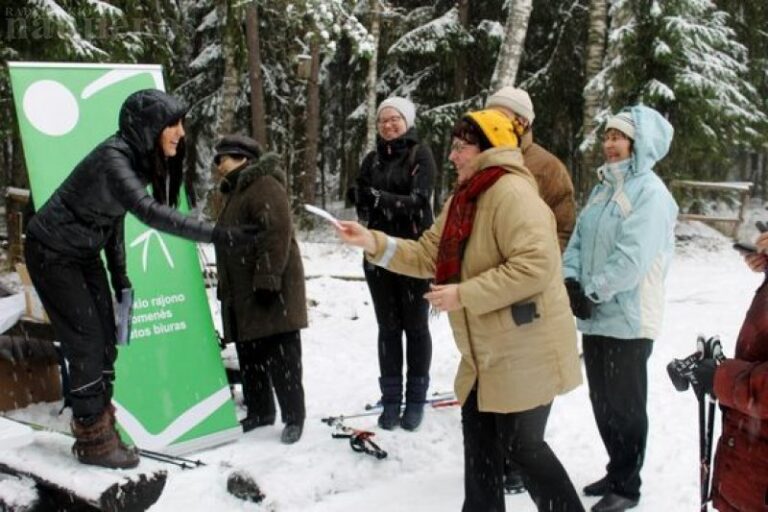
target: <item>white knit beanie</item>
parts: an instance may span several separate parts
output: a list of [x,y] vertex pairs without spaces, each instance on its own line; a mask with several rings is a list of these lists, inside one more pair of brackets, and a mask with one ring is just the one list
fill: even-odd
[[508,109],[516,114],[525,118],[532,124],[535,117],[534,108],[532,102],[528,93],[524,90],[510,86],[505,86],[490,96],[486,102],[485,108],[489,108],[500,107]]
[[392,108],[398,111],[404,119],[406,124],[406,129],[410,129],[414,125],[415,119],[415,106],[411,101],[405,98],[395,96],[386,99],[380,103],[377,109],[377,117],[384,108]]
[[615,115],[608,119],[605,129],[615,129],[621,132],[631,139],[635,140],[635,123],[630,111],[624,111]]

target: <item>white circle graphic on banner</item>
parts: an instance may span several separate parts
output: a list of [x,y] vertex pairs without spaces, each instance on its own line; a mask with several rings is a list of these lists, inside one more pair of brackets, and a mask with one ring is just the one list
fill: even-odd
[[79,117],[79,110],[76,98],[66,87],[57,81],[49,80],[40,80],[29,86],[24,94],[23,103],[23,110],[30,123],[39,131],[50,136],[60,136],[69,133],[77,124]]

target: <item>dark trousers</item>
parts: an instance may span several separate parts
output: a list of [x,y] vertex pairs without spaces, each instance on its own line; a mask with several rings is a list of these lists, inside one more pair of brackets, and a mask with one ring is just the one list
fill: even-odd
[[465,500],[461,512],[503,512],[505,508],[503,481],[505,455],[521,469],[524,482],[539,510],[555,512],[584,511],[583,507],[566,471],[543,438],[552,403],[522,412],[502,414],[478,411],[476,390],[473,390],[462,407],[462,424],[464,440],[465,472]]
[[28,236],[25,245],[25,259],[31,279],[50,320],[68,363],[70,392],[68,398],[72,407],[73,416],[80,419],[91,418],[100,414],[111,398],[112,383],[114,379],[114,363],[117,356],[115,324],[111,293],[104,265],[99,256],[81,259],[61,254],[43,245],[32,236]]
[[633,499],[639,499],[641,483],[640,473],[643,463],[648,430],[647,404],[647,362],[652,350],[652,339],[621,339],[592,335],[583,335],[583,353],[591,403],[598,429],[609,456],[609,462],[606,469],[614,493]]
[[364,261],[364,273],[371,294],[379,328],[378,341],[378,348],[380,371],[382,377],[401,377],[404,359],[402,338],[405,331],[407,374],[412,377],[425,377],[429,375],[432,353],[432,341],[428,327],[429,309],[428,303],[422,296],[429,291],[429,281],[400,275]]
[[276,413],[273,392],[277,396],[283,423],[303,423],[306,415],[304,390],[302,380],[301,339],[299,330],[251,340],[234,342],[240,365],[244,401],[247,408],[249,417],[264,419],[274,418]]

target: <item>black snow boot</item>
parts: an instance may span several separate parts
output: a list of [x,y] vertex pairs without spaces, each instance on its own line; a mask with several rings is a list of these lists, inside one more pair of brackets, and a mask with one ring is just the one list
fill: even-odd
[[406,403],[405,410],[401,422],[401,427],[406,430],[412,431],[417,429],[420,425],[422,421],[424,408],[426,401],[426,396],[430,381],[429,377],[408,377],[406,387],[406,395],[405,393]]
[[402,397],[402,376],[396,377],[380,377],[379,381],[382,394],[382,399],[381,399],[383,410],[382,414],[378,417],[378,426],[386,430],[392,430],[397,426],[400,421],[400,413]]

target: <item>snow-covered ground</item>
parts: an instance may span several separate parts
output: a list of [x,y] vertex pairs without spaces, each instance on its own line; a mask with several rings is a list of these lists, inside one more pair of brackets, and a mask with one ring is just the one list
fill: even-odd
[[[378,398],[377,378],[376,323],[363,277],[360,252],[338,244],[331,232],[303,235],[302,249],[307,276],[310,327],[303,332],[304,381],[308,416],[302,440],[290,447],[279,443],[280,426],[265,427],[243,435],[238,441],[197,454],[208,466],[188,471],[170,469],[168,484],[152,511],[271,510],[283,512],[314,511],[342,512],[441,511],[460,510],[463,498],[463,453],[459,408],[428,409],[422,426],[415,434],[398,429],[391,432],[377,430],[374,416],[347,421],[348,426],[376,430],[375,441],[390,454],[384,461],[352,451],[347,441],[331,438],[332,429],[319,420],[324,416],[361,412],[365,404]],[[650,386],[649,400],[650,428],[641,503],[635,510],[648,512],[695,510],[698,506],[698,440],[696,400],[691,392],[677,393],[666,375],[666,365],[673,357],[683,357],[694,351],[697,334],[720,335],[727,354],[732,354],[734,342],[753,292],[763,277],[749,271],[725,238],[700,225],[682,225],[677,231],[687,240],[679,244],[677,256],[669,274],[665,326],[649,362]],[[578,489],[602,476],[607,459],[592,416],[586,385],[555,400],[546,435]],[[434,343],[431,392],[451,390],[458,357],[445,315],[432,319],[431,328]],[[231,468],[243,468],[253,475],[268,497],[260,506],[243,502],[226,493],[226,479]],[[65,428],[66,418],[53,418],[59,404],[44,404],[14,412],[16,416]],[[523,512],[536,510],[527,494],[507,497],[507,509]],[[583,497],[583,504],[588,509],[598,499]]]

